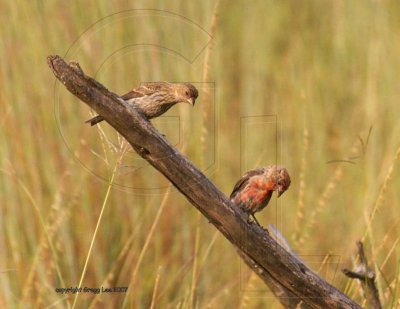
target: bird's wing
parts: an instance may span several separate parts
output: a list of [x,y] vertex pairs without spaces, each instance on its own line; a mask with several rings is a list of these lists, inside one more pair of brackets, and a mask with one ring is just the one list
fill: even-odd
[[138,87],[133,89],[120,97],[124,100],[129,100],[135,98],[141,97],[153,94],[167,88],[169,84],[170,83],[164,82],[145,82],[147,83],[143,83]]
[[237,182],[234,187],[232,192],[230,196],[231,199],[241,190],[245,187],[249,179],[254,176],[263,174],[264,172],[264,168],[259,168],[257,169],[251,170],[244,174]]
[[161,91],[165,89],[169,89],[171,87],[171,83],[163,81],[158,81],[160,82],[143,82],[139,88],[145,88],[147,92],[148,91],[154,92],[158,91]]
[[142,97],[144,96],[153,94],[155,91],[142,86],[139,87],[134,89],[133,89],[127,93],[121,96],[122,99],[126,101],[132,99]]
[[132,90],[127,93],[121,96],[122,99],[126,101],[134,98],[142,97],[144,94],[135,90]]

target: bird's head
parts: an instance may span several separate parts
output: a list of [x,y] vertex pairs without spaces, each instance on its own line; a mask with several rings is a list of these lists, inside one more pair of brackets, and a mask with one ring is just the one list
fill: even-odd
[[278,198],[279,197],[287,190],[290,185],[291,181],[288,171],[284,167],[280,166],[269,166],[266,170],[266,177],[274,184],[274,188],[273,189],[277,194]]
[[175,94],[178,102],[187,103],[191,104],[193,107],[198,96],[198,91],[192,84],[188,83],[176,83],[174,84],[175,90]]

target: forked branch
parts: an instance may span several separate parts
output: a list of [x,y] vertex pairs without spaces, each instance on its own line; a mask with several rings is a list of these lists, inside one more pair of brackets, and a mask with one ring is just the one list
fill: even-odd
[[357,279],[361,282],[367,302],[371,308],[376,309],[381,309],[382,307],[379,297],[379,293],[375,283],[376,276],[374,271],[369,267],[367,258],[364,251],[363,244],[361,241],[357,241],[358,254],[359,258],[359,264],[354,272],[348,269],[343,269],[342,272],[348,277],[353,279]]

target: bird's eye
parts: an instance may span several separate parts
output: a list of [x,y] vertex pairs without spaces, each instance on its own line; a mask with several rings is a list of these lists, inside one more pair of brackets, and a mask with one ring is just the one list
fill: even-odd
[[185,93],[186,96],[189,96],[189,92],[187,90]]

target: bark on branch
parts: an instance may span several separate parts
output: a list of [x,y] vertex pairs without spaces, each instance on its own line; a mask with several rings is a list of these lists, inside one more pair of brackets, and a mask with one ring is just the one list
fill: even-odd
[[174,186],[237,248],[248,265],[268,284],[272,282],[286,292],[281,298],[281,302],[288,308],[293,308],[286,305],[285,300],[289,296],[293,303],[303,303],[312,308],[361,308],[358,304],[321,278],[293,255],[280,246],[272,237],[261,228],[254,224],[248,224],[245,215],[239,210],[233,207],[227,197],[215,187],[213,183],[186,158],[175,149],[134,107],[130,106],[95,80],[85,75],[77,63],[67,64],[60,56],[48,56],[48,63],[55,75],[69,91],[87,104],[99,114],[127,140],[138,154],[171,181]]

